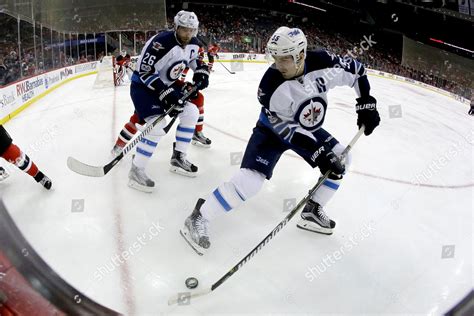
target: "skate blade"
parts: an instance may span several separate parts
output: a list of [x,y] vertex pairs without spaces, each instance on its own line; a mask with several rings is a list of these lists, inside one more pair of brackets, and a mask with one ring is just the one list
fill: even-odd
[[4,181],[5,180],[9,177],[9,174],[2,174],[4,175],[0,175],[0,182]]
[[191,143],[196,146],[199,147],[206,148],[210,148],[211,146],[211,144],[204,144],[198,141],[194,140],[193,139]]
[[140,184],[133,180],[129,180],[128,186],[136,190],[147,193],[151,193],[154,191],[154,187],[150,187],[144,186]]
[[181,168],[174,166],[170,166],[170,172],[185,176],[193,178],[197,176],[197,172],[194,173],[186,171]]
[[297,226],[298,228],[312,232],[328,235],[332,235],[333,231],[333,229],[329,228],[324,228],[314,223],[302,219],[298,222]]
[[181,235],[187,243],[198,255],[203,256],[204,252],[201,247],[200,247],[191,240],[190,237],[188,240],[188,236],[187,232],[183,232],[183,230],[180,230],[180,233]]

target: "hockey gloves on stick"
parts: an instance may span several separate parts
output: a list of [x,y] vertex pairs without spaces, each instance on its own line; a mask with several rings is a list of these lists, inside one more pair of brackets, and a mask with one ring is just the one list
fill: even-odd
[[178,90],[171,86],[169,86],[165,88],[159,93],[159,99],[162,103],[166,110],[169,110],[173,105],[174,107],[173,111],[170,114],[170,116],[175,116],[182,112],[184,110],[185,102],[184,102],[180,100],[183,96],[183,94]]
[[[183,87],[183,93],[190,91],[193,87],[194,85],[192,83],[188,82],[187,81]],[[199,87],[197,87],[196,91],[189,96],[189,99],[196,99],[198,96],[199,90],[198,92]]]
[[193,78],[194,84],[198,86],[200,90],[207,88],[209,84],[209,69],[208,65],[203,64],[203,65],[197,67],[195,71],[194,70]]
[[341,161],[337,155],[325,144],[315,151],[312,157],[316,155],[315,160],[318,164],[321,174],[325,174],[327,171],[331,171],[331,174],[337,178],[341,178],[345,171],[345,165]]
[[365,125],[365,129],[364,133],[366,136],[371,134],[375,128],[379,125],[380,121],[380,117],[378,112],[376,108],[376,102],[377,102],[375,98],[370,95],[366,97],[361,97],[356,99],[357,102],[356,107],[356,113],[358,114],[357,123],[359,130],[363,124]]
[[296,132],[293,136],[291,142],[292,144],[304,149],[308,150],[313,153],[310,158],[319,168],[321,173],[324,174],[328,171],[331,171],[334,176],[341,178],[345,171],[345,166],[338,157],[331,149],[327,143],[319,144],[313,139],[306,135]]

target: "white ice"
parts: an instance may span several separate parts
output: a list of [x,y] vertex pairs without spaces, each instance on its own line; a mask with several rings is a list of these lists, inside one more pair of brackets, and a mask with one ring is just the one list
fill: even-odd
[[[285,217],[284,203],[286,199],[301,199],[320,175],[292,152],[285,154],[258,196],[212,223],[211,232],[212,250],[199,258],[177,233],[197,200],[231,177],[239,165],[231,165],[231,154],[243,152],[261,109],[256,98],[259,81],[268,65],[246,64],[243,72],[231,75],[217,63],[209,87],[205,92],[205,134],[214,141],[210,150],[191,146],[188,158],[199,167],[199,177],[191,179],[168,172],[174,130],[162,140],[148,167],[148,173],[157,183],[157,190],[152,195],[135,191],[127,186],[131,154],[104,178],[87,178],[71,172],[66,165],[68,155],[97,166],[110,160],[109,153],[118,133],[133,111],[128,87],[93,89],[94,75],[74,80],[35,103],[5,126],[16,141],[53,181],[54,190],[47,192],[27,176],[10,168],[12,176],[0,185],[7,206],[22,232],[47,263],[76,288],[100,303],[127,315],[260,313],[413,314],[442,314],[458,302],[473,286],[473,124],[466,105],[438,93],[403,82],[371,76],[372,93],[377,99],[382,122],[371,136],[361,138],[353,150],[353,164],[336,196],[325,209],[338,224],[332,237],[296,229],[296,217],[248,263],[211,294],[191,301],[189,305],[167,306],[168,297],[178,292],[188,292],[183,283],[188,276],[198,277],[202,289],[214,283],[255,246]],[[331,90],[325,128],[345,145],[356,132],[355,92],[348,87]],[[73,200],[84,200],[84,208],[81,212]],[[127,250],[126,260],[118,257]]]

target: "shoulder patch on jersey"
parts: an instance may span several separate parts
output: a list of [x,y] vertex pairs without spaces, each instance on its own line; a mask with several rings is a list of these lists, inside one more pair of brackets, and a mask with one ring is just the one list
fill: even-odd
[[159,51],[163,50],[170,49],[178,44],[175,37],[174,32],[175,31],[165,31],[167,32],[163,32],[156,35],[155,36],[152,41],[152,47],[155,51]]
[[144,71],[149,72],[152,70],[152,67],[146,64],[142,64],[140,67],[140,70]]
[[164,49],[166,48],[159,42],[155,41],[152,44],[152,48],[157,51]]
[[294,118],[303,128],[309,131],[313,132],[319,128],[322,124],[325,116],[325,112],[327,108],[327,104],[323,98],[319,97],[313,97],[313,98],[305,100],[298,108]]

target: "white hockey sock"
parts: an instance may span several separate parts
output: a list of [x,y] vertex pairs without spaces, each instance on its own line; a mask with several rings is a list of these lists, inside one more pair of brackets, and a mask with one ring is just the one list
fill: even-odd
[[[342,181],[342,179],[335,180],[331,179],[326,179],[323,183],[321,187],[313,194],[311,199],[319,204],[324,207],[328,202],[334,195],[338,189]],[[336,155],[340,156],[343,151],[346,148],[339,143],[338,143],[331,149]],[[351,163],[351,157],[350,153],[346,157],[344,164],[347,171]]]
[[[140,169],[144,169],[148,163],[155,150],[157,146],[159,141],[164,133],[163,128],[167,123],[163,120],[155,126],[150,132],[147,136],[146,136],[138,143],[135,156],[133,160],[133,164]],[[147,118],[147,122],[151,121]]]
[[230,181],[222,184],[206,197],[206,201],[201,208],[201,213],[205,219],[211,220],[220,214],[227,212],[234,208],[235,208],[245,201],[258,193],[262,186],[265,179],[264,175],[256,171],[248,169],[240,169],[232,178]]
[[176,131],[176,145],[175,149],[181,152],[186,153],[189,145],[192,139],[192,137],[194,133],[195,126],[186,126],[182,124],[179,124]]
[[319,204],[324,207],[327,203],[334,195],[339,187],[340,184],[342,180],[336,180],[328,179],[323,182],[323,183],[319,189],[313,194],[311,199]]
[[180,122],[177,128],[176,133],[176,145],[175,149],[181,152],[186,153],[193,136],[196,124],[198,120],[199,116],[199,111],[195,105],[189,102],[188,101],[183,111],[178,116]]
[[144,169],[148,163],[149,160],[153,154],[156,148],[161,137],[159,136],[155,137],[151,137],[147,136],[147,137],[142,139],[138,144],[137,147],[136,154],[133,160],[134,165],[141,169]]

